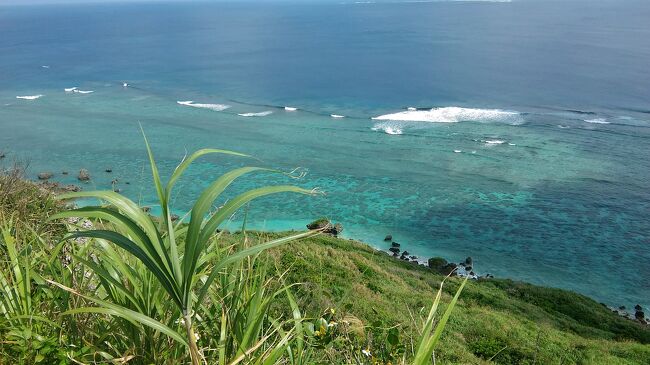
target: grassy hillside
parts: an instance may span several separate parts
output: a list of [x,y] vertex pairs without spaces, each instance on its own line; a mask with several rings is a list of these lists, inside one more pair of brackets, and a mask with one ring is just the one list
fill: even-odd
[[[650,328],[618,316],[592,299],[572,292],[501,279],[487,279],[468,283],[446,329],[436,355],[438,363],[490,364],[650,364]],[[275,249],[269,254],[280,268],[289,268],[287,281],[301,283],[299,289],[302,307],[308,316],[318,316],[324,308],[336,308],[342,316],[352,315],[363,321],[364,325],[398,326],[406,336],[416,336],[422,309],[427,310],[443,277],[426,268],[399,260],[359,242],[326,236],[318,236]],[[450,279],[444,286],[448,302],[458,286],[460,279]],[[248,239],[269,238],[282,234],[248,233]],[[241,234],[232,234],[230,239],[241,240]]]
[[[274,338],[274,328],[291,329],[296,308],[300,309],[304,328],[324,317],[327,329],[305,337],[310,346],[299,361],[287,355],[278,364],[382,364],[379,359],[403,359],[398,363],[407,363],[420,337],[420,329],[444,277],[424,267],[396,259],[359,242],[320,235],[274,248],[222,272],[201,313],[198,328],[202,334],[198,343],[211,365],[217,347],[223,343],[217,335],[225,316],[231,316],[232,329],[225,332],[235,351],[240,344],[246,316],[258,312],[262,331],[249,344],[257,350],[257,338]],[[165,336],[116,317],[115,312],[97,311],[96,302],[54,287],[44,280],[50,278],[90,295],[127,303],[132,291],[151,306],[150,315],[178,332],[180,324],[177,312],[171,310],[162,290],[151,280],[138,282],[129,277],[148,275],[137,261],[117,250],[109,257],[98,248],[105,243],[92,240],[61,246],[61,236],[70,228],[46,219],[65,207],[54,199],[51,192],[25,180],[18,174],[0,174],[0,290],[0,363],[27,363],[64,364],[76,359],[85,359],[81,363],[177,364],[188,362],[184,348]],[[486,279],[467,283],[444,331],[435,353],[436,364],[650,364],[650,327],[617,316],[590,298],[571,292],[500,279]],[[247,232],[234,234],[222,233],[213,238],[216,250],[227,247],[249,247],[290,233]],[[449,278],[444,284],[440,315],[460,285],[460,278]],[[270,302],[270,312],[260,311],[254,299],[261,287],[270,299],[274,287],[280,289]],[[101,263],[113,273],[114,282],[109,282],[89,269]],[[274,340],[258,348],[268,352],[283,344]],[[128,277],[118,275],[116,269],[126,262]],[[291,287],[297,305],[293,307],[285,288]],[[290,339],[297,348],[301,336]],[[227,306],[233,298],[242,302]],[[203,270],[196,277],[202,277],[209,270]],[[82,309],[87,306],[93,309],[90,313]],[[119,285],[120,291],[109,291]]]

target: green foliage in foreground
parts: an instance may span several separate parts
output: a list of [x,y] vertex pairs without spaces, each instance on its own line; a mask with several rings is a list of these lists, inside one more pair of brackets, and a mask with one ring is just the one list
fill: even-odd
[[[15,187],[7,184],[12,175],[0,174],[0,186],[12,193],[3,203],[0,218],[0,362],[56,364],[73,363],[198,364],[309,364],[322,362],[321,352],[334,349],[338,362],[362,364],[392,363],[422,365],[431,363],[435,349],[466,281],[462,283],[440,316],[438,309],[442,298],[442,282],[428,307],[428,313],[421,318],[419,336],[408,342],[401,342],[398,327],[386,329],[375,328],[375,333],[385,334],[384,352],[359,347],[365,336],[351,332],[353,322],[343,317],[339,327],[334,308],[315,318],[304,317],[292,284],[287,285],[281,266],[259,259],[263,252],[295,240],[314,236],[328,229],[328,225],[306,232],[279,236],[267,241],[249,239],[244,235],[235,240],[217,228],[241,207],[258,197],[285,192],[309,194],[314,192],[291,186],[273,186],[254,189],[231,198],[212,213],[215,202],[229,185],[239,177],[254,171],[278,172],[256,167],[234,169],[218,178],[201,193],[191,210],[189,222],[174,222],[170,201],[173,186],[193,161],[206,154],[245,155],[221,150],[199,150],[180,163],[165,186],[160,178],[152,153],[147,144],[153,177],[162,213],[155,218],[145,213],[132,201],[114,192],[96,191],[60,195],[61,200],[91,197],[100,199],[105,205],[59,211],[61,203],[27,206],[10,197],[25,197],[24,191],[13,195]],[[70,233],[63,235],[60,224],[54,230],[44,230],[52,222],[61,222]],[[38,209],[43,221],[23,219]],[[48,194],[35,187],[32,192],[44,195],[50,201]],[[357,329],[364,333],[365,324],[357,322]],[[275,268],[277,275],[269,275],[269,267]],[[19,180],[20,187],[31,185]]]
[[[104,195],[114,204],[70,213],[60,213],[63,207],[47,192],[13,174],[0,174],[0,305],[0,364],[180,364],[189,362],[188,350],[192,335],[197,344],[198,361],[213,364],[432,364],[499,364],[647,364],[650,357],[650,328],[617,316],[593,300],[571,292],[504,280],[463,281],[457,278],[446,279],[428,269],[395,259],[358,242],[320,235],[258,252],[265,242],[283,242],[297,233],[217,232],[195,242],[187,236],[192,223],[172,223],[168,212],[159,220],[144,216],[120,196]],[[153,269],[130,251],[86,232],[77,234],[73,241],[62,241],[65,232],[90,229],[123,235],[141,246],[161,239],[161,245],[149,253],[162,251],[160,271],[170,269],[165,277],[175,278],[174,261],[164,256],[171,253],[171,242],[176,242],[180,273],[190,291],[184,294],[184,284],[168,290]],[[188,241],[205,245],[193,271],[183,264]],[[128,212],[137,220],[146,220],[137,226],[154,226],[142,236],[118,216],[96,216]],[[91,220],[50,220],[54,214],[91,216]],[[159,185],[164,199],[169,188]],[[213,285],[205,285],[215,271]],[[233,256],[226,266],[218,263]]]

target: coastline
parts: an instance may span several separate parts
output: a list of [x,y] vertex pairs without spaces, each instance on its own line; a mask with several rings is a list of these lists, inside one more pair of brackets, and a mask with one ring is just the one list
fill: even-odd
[[[308,229],[322,228],[326,225],[336,227],[327,234],[338,239],[345,240],[368,248],[396,260],[432,270],[438,274],[458,277],[462,278],[467,277],[471,280],[489,280],[496,277],[488,272],[483,272],[474,267],[473,259],[470,255],[466,259],[456,263],[443,257],[425,257],[416,255],[408,251],[408,244],[403,244],[395,240],[390,232],[384,237],[383,242],[390,245],[389,249],[384,249],[364,240],[344,235],[345,227],[339,223],[330,222],[327,218],[321,218],[314,221],[306,220],[298,221],[274,221],[271,225],[274,229],[269,229],[267,220],[260,224],[252,224],[245,230],[258,233],[281,234],[289,232],[298,232],[302,230],[291,228],[300,225]],[[645,317],[643,306],[637,303],[633,308],[618,304],[607,304],[600,301],[601,305],[621,317],[650,327],[650,317]],[[31,181],[44,189],[57,193],[62,193],[76,191],[80,191],[83,187],[73,184],[64,185],[48,180],[52,177],[46,173],[39,173],[39,180]],[[241,232],[243,222],[230,221],[222,227],[223,231],[237,233]],[[146,212],[154,216],[156,215],[156,209],[149,206],[143,206]],[[188,212],[174,211],[174,217],[178,219],[183,218]],[[515,278],[503,277],[496,278],[529,284],[525,281],[521,281]],[[541,285],[541,287],[548,288],[566,290],[575,294],[584,295],[576,291]],[[80,182],[86,181],[86,175],[80,173]],[[585,295],[587,298],[595,299]]]

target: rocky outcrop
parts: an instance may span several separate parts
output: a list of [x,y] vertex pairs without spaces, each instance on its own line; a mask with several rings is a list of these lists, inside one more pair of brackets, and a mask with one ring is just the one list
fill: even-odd
[[90,179],[90,175],[87,169],[82,169],[79,171],[78,180],[81,181],[89,181]]
[[37,175],[37,176],[39,180],[46,180],[50,179],[53,175],[53,173],[49,172],[42,172]]
[[332,224],[328,219],[324,218],[320,218],[310,223],[305,226],[310,230],[322,230],[323,233],[330,234],[336,236],[343,231],[343,227],[340,223]]
[[384,241],[392,241],[393,238],[392,235],[388,234],[389,235],[385,236]]

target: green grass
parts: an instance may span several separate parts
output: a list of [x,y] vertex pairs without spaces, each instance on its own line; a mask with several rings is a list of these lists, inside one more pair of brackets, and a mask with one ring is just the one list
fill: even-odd
[[[647,364],[650,359],[650,328],[618,316],[594,300],[573,292],[501,279],[490,279],[468,282],[442,337],[436,356],[438,363],[457,363],[478,364],[489,363],[510,364]],[[426,268],[399,260],[359,242],[325,236],[318,236],[272,250],[269,254],[280,266],[290,267],[286,280],[302,283],[296,290],[302,299],[300,303],[307,316],[316,316],[325,308],[332,307],[358,318],[368,325],[378,321],[387,326],[398,326],[405,337],[417,337],[420,322],[417,318],[428,306],[443,277]],[[453,279],[444,287],[447,303],[460,283],[460,279]],[[269,240],[282,234],[257,233]],[[237,240],[239,234],[233,234],[230,239]]]
[[[188,223],[173,223],[167,206],[161,217],[149,217],[131,202],[114,193],[96,192],[77,194],[101,197],[113,204],[60,214],[67,209],[49,192],[23,179],[17,169],[0,173],[0,333],[0,364],[65,364],[73,362],[89,364],[180,364],[189,362],[215,364],[432,364],[432,354],[436,364],[649,364],[650,354],[650,327],[621,318],[590,298],[567,291],[501,279],[470,281],[444,277],[424,267],[397,259],[359,242],[323,235],[253,232],[239,233],[213,232],[228,213],[210,214],[212,201],[234,178],[252,170],[243,168],[214,182],[198,200],[194,215]],[[172,184],[187,165],[181,165],[166,187],[155,177],[161,205],[166,206]],[[57,217],[86,216],[94,225],[88,232],[81,222],[62,224]],[[255,193],[244,199],[231,199],[232,211],[254,197]],[[75,241],[62,240],[68,229],[83,231],[67,237]],[[287,237],[302,237],[300,241],[288,243]],[[193,261],[185,253],[194,252]]]

